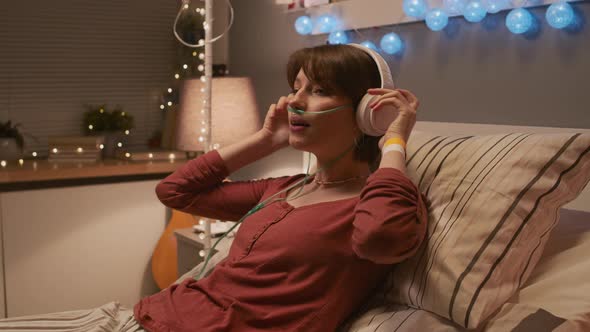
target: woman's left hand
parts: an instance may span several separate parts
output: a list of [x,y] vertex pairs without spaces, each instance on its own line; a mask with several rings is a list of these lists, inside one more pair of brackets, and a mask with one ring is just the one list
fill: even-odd
[[379,142],[379,147],[382,148],[385,141],[390,138],[395,137],[401,137],[406,143],[416,122],[416,112],[419,106],[419,101],[415,95],[409,91],[404,89],[394,89],[396,90],[378,88],[368,89],[368,93],[374,95],[379,95],[371,105],[374,111],[378,112],[383,105],[393,106],[397,109],[399,113],[395,120],[390,125],[385,133]]

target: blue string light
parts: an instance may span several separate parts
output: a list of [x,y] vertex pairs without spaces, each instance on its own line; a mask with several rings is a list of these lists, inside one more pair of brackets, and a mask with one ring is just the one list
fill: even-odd
[[403,47],[403,43],[401,39],[396,33],[392,32],[383,36],[380,42],[380,46],[383,51],[388,54],[395,54],[400,53]]
[[572,23],[574,19],[574,12],[571,6],[567,2],[563,1],[552,4],[547,10],[545,17],[550,26],[557,29],[561,29],[566,27]]
[[486,14],[486,10],[483,4],[483,3],[478,0],[472,0],[465,8],[463,14],[466,20],[473,23],[479,22],[485,18]]
[[509,0],[484,0],[484,6],[487,12],[493,14],[498,13],[498,12],[507,8],[509,4]]
[[521,34],[527,32],[532,26],[533,22],[533,18],[529,11],[525,9],[521,8],[517,8],[510,11],[506,18],[506,23],[505,21],[507,27],[512,33],[517,34]]
[[311,19],[307,16],[301,16],[296,19],[294,26],[295,25],[296,32],[302,35],[307,35],[311,33],[313,27]]
[[325,14],[318,17],[317,20],[316,24],[320,33],[327,33],[332,32],[336,28],[337,22],[335,18],[331,15],[327,14]]
[[467,4],[467,0],[443,0],[443,7],[448,15],[459,15],[463,13],[463,11]]
[[438,9],[433,9],[429,11],[426,15],[425,20],[427,26],[433,31],[439,31],[443,29],[447,26],[448,22],[448,16],[443,10],[436,8]]
[[349,39],[345,31],[335,31],[331,33],[330,34],[328,40],[329,44],[347,44]]
[[365,41],[360,44],[375,51],[378,51],[378,49],[376,45],[373,42],[369,41]]
[[408,16],[416,18],[423,19],[425,16],[428,9],[428,7],[425,1],[423,0],[404,0],[403,3],[403,7],[404,13]]

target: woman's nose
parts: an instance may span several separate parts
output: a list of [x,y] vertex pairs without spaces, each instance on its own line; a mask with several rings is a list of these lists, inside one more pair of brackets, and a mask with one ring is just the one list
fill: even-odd
[[301,94],[301,90],[300,90],[296,93],[290,93],[287,98],[288,105],[293,108],[298,109],[303,109],[305,108],[305,104]]

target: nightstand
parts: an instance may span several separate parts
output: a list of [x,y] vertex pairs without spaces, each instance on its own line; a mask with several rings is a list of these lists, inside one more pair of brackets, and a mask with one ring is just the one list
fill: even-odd
[[203,240],[198,237],[199,233],[194,232],[193,228],[184,228],[182,229],[178,229],[174,231],[177,241],[177,268],[179,277],[190,271],[192,269],[198,264],[205,259],[199,255],[199,251],[204,248]]
[[199,257],[199,251],[204,248],[203,242],[199,238],[192,228],[175,229],[174,233],[177,241],[177,266],[178,276],[182,276],[198,264],[203,261],[203,257]]

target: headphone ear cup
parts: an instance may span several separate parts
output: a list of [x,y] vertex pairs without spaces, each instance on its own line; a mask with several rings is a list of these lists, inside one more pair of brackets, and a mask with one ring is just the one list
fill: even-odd
[[357,107],[356,115],[357,123],[358,127],[363,133],[368,135],[372,135],[370,115],[371,115],[371,110],[370,105],[373,100],[375,96],[367,94],[365,94],[359,103]]
[[385,134],[390,125],[395,119],[399,112],[395,107],[388,105],[383,105],[375,112],[369,105],[379,96],[373,95],[365,94],[358,105],[357,112],[357,124],[363,133],[372,136],[380,136]]

